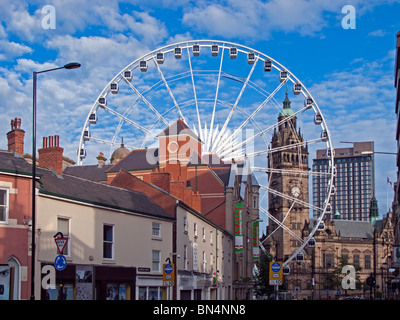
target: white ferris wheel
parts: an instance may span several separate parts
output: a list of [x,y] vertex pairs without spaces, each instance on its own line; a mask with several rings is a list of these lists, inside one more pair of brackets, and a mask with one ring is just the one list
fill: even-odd
[[[324,215],[330,212],[330,198],[334,191],[334,152],[328,127],[317,102],[301,81],[287,68],[271,57],[252,48],[231,42],[215,40],[191,40],[163,46],[140,57],[123,68],[102,90],[90,109],[82,130],[78,150],[77,163],[82,164],[87,155],[96,156],[101,145],[108,145],[110,152],[120,146],[122,138],[125,147],[131,150],[147,148],[157,143],[157,135],[180,118],[197,134],[203,143],[202,154],[217,154],[221,160],[250,160],[252,170],[260,185],[260,210],[276,227],[272,234],[279,229],[297,239],[298,245],[284,264],[287,268],[290,261],[300,259],[305,248],[315,245],[314,233],[324,227]],[[316,172],[309,163],[308,177],[319,176],[327,180],[326,197],[322,207],[316,207],[310,201],[304,202],[297,199],[291,194],[277,191],[269,183],[267,174],[281,170],[268,168],[268,156],[275,152],[308,146],[310,156],[317,149],[326,149],[326,170]],[[291,213],[289,208],[280,221],[268,211],[267,193],[305,207],[312,211],[316,221],[306,240],[298,236],[285,222]],[[301,127],[304,139],[293,144],[275,149],[271,147],[271,137],[279,125],[277,118],[286,94],[290,97],[292,112],[286,121],[296,116],[297,127]],[[260,248],[265,250],[261,242]]]

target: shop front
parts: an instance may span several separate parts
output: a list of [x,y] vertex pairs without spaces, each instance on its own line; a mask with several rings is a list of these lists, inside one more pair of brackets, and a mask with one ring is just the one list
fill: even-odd
[[213,285],[213,279],[212,274],[208,274],[190,271],[182,270],[178,270],[178,289],[179,293],[178,300],[205,300],[216,299],[217,295],[217,290],[215,285]]
[[[136,268],[132,267],[101,266],[68,264],[63,271],[55,271],[55,286],[46,289],[43,283],[48,283],[50,274],[42,273],[42,282],[41,299],[44,300],[135,300]],[[51,263],[42,263],[42,268],[48,265],[53,266]]]
[[172,291],[171,287],[167,287],[163,286],[163,279],[162,275],[155,275],[150,273],[150,269],[149,268],[146,274],[143,270],[138,270],[143,272],[139,273],[141,274],[137,274],[136,287],[137,292],[136,293],[136,300],[171,300],[172,295]]

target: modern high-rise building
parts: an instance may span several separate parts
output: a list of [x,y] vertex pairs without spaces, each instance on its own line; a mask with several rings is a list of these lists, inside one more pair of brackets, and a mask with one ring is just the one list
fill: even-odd
[[[374,159],[374,142],[369,141],[367,142],[354,142],[352,147],[335,149],[334,161],[336,172],[334,184],[335,188],[335,192],[330,201],[331,206],[330,219],[336,219],[370,221],[370,204],[375,194]],[[328,175],[313,175],[313,205],[322,209],[326,196],[328,181]],[[323,173],[327,172],[328,164],[328,159],[326,154],[326,150],[317,150],[316,155],[316,159],[313,159],[313,172],[319,172]],[[314,211],[314,215],[318,212]]]

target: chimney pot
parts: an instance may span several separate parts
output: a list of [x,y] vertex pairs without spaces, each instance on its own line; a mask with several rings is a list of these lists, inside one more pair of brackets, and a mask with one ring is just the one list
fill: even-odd
[[43,148],[47,148],[47,137],[43,137]]
[[57,174],[61,175],[63,170],[63,148],[59,147],[59,135],[54,135],[56,136],[43,137],[43,148],[38,150],[39,156],[39,166],[46,168],[52,168]]
[[7,133],[8,145],[8,151],[13,152],[20,155],[23,155],[24,151],[24,139],[25,131],[21,129],[21,119],[19,118],[15,118],[11,120],[11,129],[12,130]]

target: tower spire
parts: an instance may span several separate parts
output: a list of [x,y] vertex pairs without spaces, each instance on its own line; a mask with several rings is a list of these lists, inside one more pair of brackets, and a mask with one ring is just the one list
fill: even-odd
[[288,86],[286,83],[286,87],[285,100],[283,102],[283,108],[285,109],[289,109],[291,108],[290,104],[291,106],[291,102],[288,96]]

